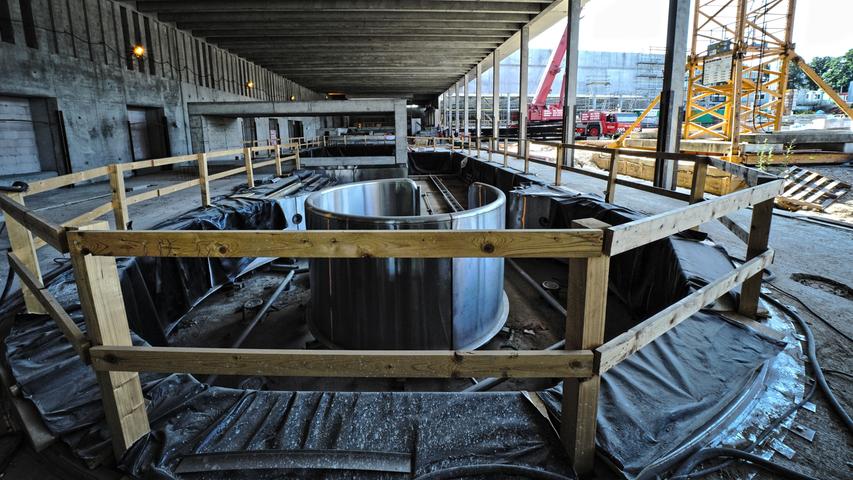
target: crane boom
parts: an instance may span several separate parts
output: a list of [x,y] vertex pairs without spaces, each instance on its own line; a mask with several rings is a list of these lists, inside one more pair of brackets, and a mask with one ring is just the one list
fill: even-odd
[[[568,40],[568,24],[557,47],[552,53],[548,67],[537,89],[535,97],[533,101],[528,108],[528,117],[531,122],[540,122],[561,119],[564,101],[564,92],[565,88],[561,88],[560,93],[560,101],[555,105],[547,105],[547,99],[557,75],[562,69],[563,62],[566,52]],[[565,76],[563,79],[563,87],[565,84]]]

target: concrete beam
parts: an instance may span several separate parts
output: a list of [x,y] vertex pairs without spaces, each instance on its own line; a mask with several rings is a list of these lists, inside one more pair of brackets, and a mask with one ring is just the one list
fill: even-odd
[[320,116],[349,114],[387,113],[396,112],[401,106],[405,113],[406,100],[388,99],[368,99],[363,100],[327,100],[292,102],[269,102],[259,101],[237,102],[211,102],[187,103],[188,115],[199,115],[233,117],[281,117]]
[[307,2],[300,0],[243,0],[236,2],[229,0],[185,0],[179,1],[157,0],[136,0],[137,9],[143,12],[194,13],[201,11],[230,12],[294,12],[317,11],[327,12],[334,11],[399,12],[435,12],[456,13],[460,12],[477,13],[518,13],[534,15],[540,12],[542,7],[551,2],[545,1],[517,2],[511,1],[491,1],[423,0],[314,0]]

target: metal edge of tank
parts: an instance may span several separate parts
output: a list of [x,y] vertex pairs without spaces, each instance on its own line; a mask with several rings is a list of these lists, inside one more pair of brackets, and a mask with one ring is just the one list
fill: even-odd
[[[469,205],[476,203],[480,206],[457,213],[413,216],[376,216],[345,214],[330,211],[317,205],[319,198],[330,191],[352,188],[354,184],[341,185],[313,193],[305,200],[305,216],[307,222],[311,222],[314,214],[326,220],[327,224],[342,223],[349,225],[363,223],[370,225],[384,225],[392,229],[396,226],[402,226],[402,229],[423,227],[461,229],[465,229],[466,223],[475,222],[483,216],[491,215],[496,220],[494,225],[482,226],[477,229],[490,228],[504,229],[505,220],[506,197],[504,193],[491,185],[477,182],[469,186]],[[486,283],[500,281],[499,288],[488,289],[489,292],[496,292],[501,297],[487,303],[496,305],[495,311],[488,315],[488,321],[482,323],[490,328],[475,332],[474,339],[451,347],[460,350],[473,350],[483,345],[496,335],[505,324],[509,311],[508,298],[503,288],[503,259],[454,259],[451,268],[459,277],[460,273],[472,271],[469,260],[490,262],[500,264],[476,283],[482,287]],[[415,196],[419,190],[412,179],[387,179],[359,183],[363,184],[397,183],[412,187],[412,192]],[[314,321],[309,321],[309,330],[322,343],[334,348],[339,347],[315,327]],[[454,282],[451,277],[453,304],[459,304],[458,300],[466,290],[460,281]],[[451,329],[455,331],[457,325],[468,325],[461,319],[458,323],[456,313],[451,305]],[[308,318],[313,318],[313,304],[309,309]],[[452,340],[458,336],[454,334]]]
[[[454,350],[474,350],[491,340],[505,325],[509,312],[509,301],[503,287],[505,262],[503,258],[454,258],[452,269],[453,325]],[[459,230],[504,230],[506,221],[506,196],[500,189],[484,183],[476,182],[468,187],[468,206],[477,205],[473,209],[451,214],[454,218],[450,229]],[[456,344],[456,338],[471,339],[464,343]],[[473,284],[479,290],[473,294],[469,290]]]

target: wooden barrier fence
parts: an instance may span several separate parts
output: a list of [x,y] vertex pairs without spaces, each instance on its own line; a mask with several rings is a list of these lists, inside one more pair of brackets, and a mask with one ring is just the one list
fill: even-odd
[[[53,225],[23,205],[21,194],[0,195],[0,207],[5,212],[12,245],[11,266],[21,278],[28,312],[49,314],[85,362],[90,362],[97,375],[115,452],[117,457],[150,430],[138,373],[143,371],[241,375],[458,378],[480,376],[564,379],[561,438],[577,472],[592,470],[600,375],[736,286],[742,285],[739,312],[752,316],[756,314],[762,270],[772,261],[773,251],[767,248],[773,200],[782,190],[782,180],[761,178],[742,191],[703,201],[691,193],[692,204],[664,213],[613,227],[591,219],[578,220],[566,230],[287,231],[140,231],[110,230],[106,221],[83,226]],[[114,258],[121,256],[188,257],[414,258],[501,257],[567,258],[570,267],[564,351],[410,351],[276,350],[156,347],[133,347]],[[753,207],[746,262],[605,344],[604,331],[610,257],[748,207]],[[33,234],[63,252],[70,252],[88,334],[83,334],[44,287],[38,267]],[[115,175],[114,191],[119,188],[119,173],[129,169],[191,161],[199,162],[200,179],[180,184],[182,188],[199,185],[209,205],[208,183],[218,175],[206,175],[206,156],[244,154],[247,165],[224,173],[247,173],[263,163],[251,164],[252,153],[275,147],[256,147],[105,167],[60,178],[37,187],[40,192],[103,175]],[[110,206],[118,218],[127,219],[125,206],[134,203],[117,192]],[[706,165],[714,162],[695,156],[686,160]],[[287,159],[299,160],[298,154],[285,158],[276,153],[275,164]],[[472,151],[471,138],[462,139],[460,144]],[[474,151],[480,151],[481,139],[475,139]],[[147,198],[169,193],[163,189]],[[752,172],[741,172],[756,180]],[[560,149],[580,146],[560,145]],[[618,182],[608,181],[610,189]]]

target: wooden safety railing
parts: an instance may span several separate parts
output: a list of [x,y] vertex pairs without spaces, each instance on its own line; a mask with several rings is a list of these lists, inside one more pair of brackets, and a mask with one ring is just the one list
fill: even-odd
[[[774,258],[768,244],[774,197],[782,191],[782,180],[766,177],[739,165],[732,171],[746,179],[750,187],[721,197],[700,200],[698,193],[686,198],[693,204],[614,227],[591,219],[578,220],[567,230],[435,231],[140,231],[110,230],[106,221],[79,227],[53,225],[22,205],[23,194],[0,195],[0,207],[6,214],[13,250],[9,263],[23,281],[27,311],[50,315],[84,361],[90,362],[97,375],[115,451],[118,456],[150,430],[138,372],[335,377],[421,377],[440,378],[481,377],[562,378],[564,382],[561,438],[578,472],[592,470],[600,375],[730,290],[741,285],[739,312],[756,316],[762,271]],[[506,257],[568,258],[570,273],[564,351],[331,351],[152,347],[132,346],[115,259],[121,256],[190,257],[411,258]],[[746,262],[605,344],[604,331],[610,257],[648,244],[748,207],[753,207]],[[33,241],[33,234],[71,257],[88,333],[84,335],[43,286]],[[209,205],[208,182],[218,175],[206,175],[206,158],[211,155],[245,155],[247,165],[222,173],[248,173],[266,162],[251,164],[252,154],[274,148],[276,166],[282,161],[279,147],[256,147],[127,164],[121,168],[102,167],[90,178],[136,168],[197,160],[201,177],[188,186],[200,185]],[[483,139],[467,137],[448,140],[452,146],[480,153]],[[712,159],[677,157],[701,165],[716,165]],[[509,152],[494,139],[487,139],[491,150]],[[81,180],[51,179],[55,188]],[[602,149],[598,147],[558,145],[562,148]],[[604,149],[618,156],[620,150]],[[117,205],[130,203],[131,196]]]

